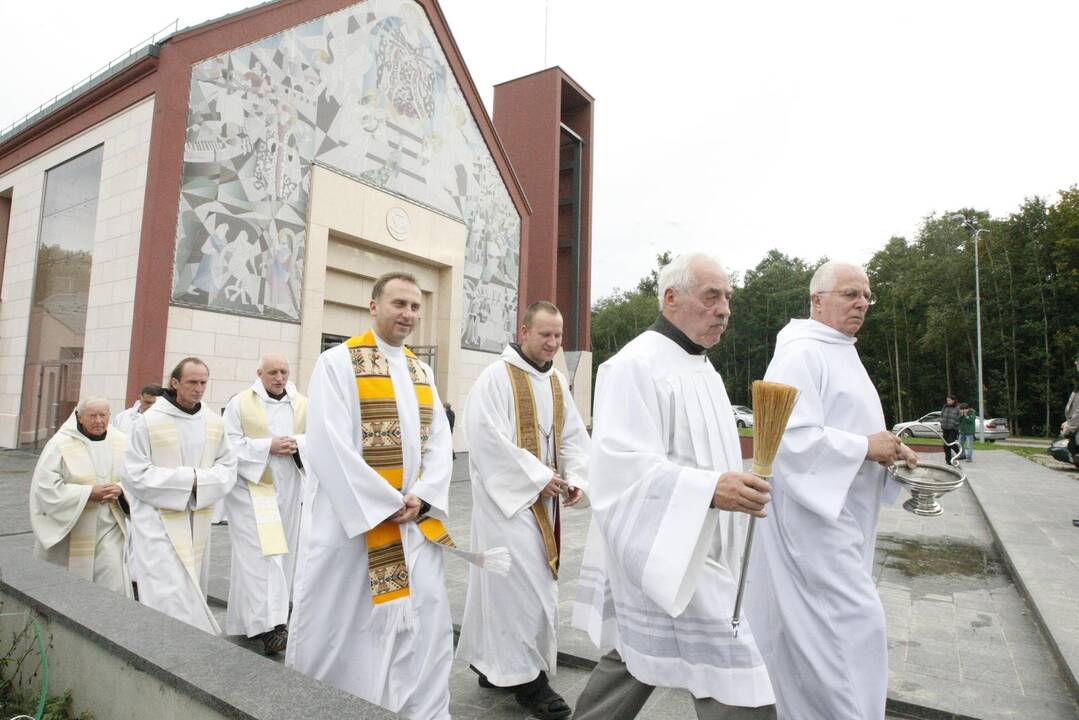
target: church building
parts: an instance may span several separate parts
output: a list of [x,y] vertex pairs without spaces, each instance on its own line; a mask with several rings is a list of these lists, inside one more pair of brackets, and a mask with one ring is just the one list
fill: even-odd
[[[585,417],[589,417],[591,362],[589,338],[593,97],[557,66],[497,86],[491,120],[436,0],[277,0],[175,32],[133,52],[56,101],[0,132],[0,447],[40,447],[65,420],[81,396],[104,396],[116,414],[134,400],[143,384],[160,383],[179,359],[192,354],[206,360],[212,377],[205,401],[216,410],[253,381],[260,355],[271,350],[285,353],[301,392],[321,351],[371,327],[367,306],[374,279],[384,272],[403,269],[416,275],[425,299],[420,321],[408,343],[435,371],[440,395],[460,411],[475,377],[510,342],[527,303],[548,298],[564,309],[566,334],[561,364]],[[468,448],[460,429],[455,446]]]

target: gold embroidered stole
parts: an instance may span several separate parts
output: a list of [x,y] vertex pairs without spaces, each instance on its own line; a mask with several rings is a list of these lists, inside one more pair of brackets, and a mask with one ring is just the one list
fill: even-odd
[[[289,550],[280,513],[272,472],[268,460],[258,483],[246,482],[251,497],[262,554],[268,556],[288,554]],[[253,438],[272,438],[268,425],[266,406],[254,387],[239,393],[239,407],[242,430],[245,436]],[[306,398],[298,393],[290,397],[293,415],[293,432],[300,434],[305,431],[306,409]]]
[[[513,393],[516,419],[517,446],[530,452],[539,460],[543,461],[540,443],[540,435],[534,395],[529,374],[524,370],[506,362]],[[541,494],[531,508],[541,533],[548,564],[554,578],[557,579],[560,564],[559,545],[554,526],[548,514],[546,504],[547,499]],[[550,378],[553,407],[554,466],[557,472],[560,464],[560,444],[565,421],[562,387],[553,371]]]
[[[182,564],[197,587],[201,588],[201,575],[203,558],[209,538],[213,507],[209,506],[194,511],[158,509],[167,535]],[[151,448],[151,458],[154,465],[163,468],[175,468],[183,465],[180,448],[178,427],[173,419],[163,413],[147,413],[145,417]],[[202,456],[198,466],[199,470],[213,468],[220,444],[224,436],[223,419],[208,411],[203,414],[205,437]]]
[[[358,392],[361,412],[362,450],[364,461],[394,488],[400,492],[404,484],[403,452],[400,422],[388,359],[378,347],[373,331],[369,331],[361,336],[351,338],[345,343],[349,349]],[[372,528],[366,535],[372,602],[377,605],[409,596],[409,572],[405,559],[400,526],[387,520]],[[429,437],[434,414],[433,393],[429,379],[413,352],[405,346],[404,352],[410,377],[414,386],[420,421],[421,459]],[[418,527],[427,539],[436,543],[454,546],[441,520],[429,517],[422,517],[417,520]]]
[[[93,582],[97,534],[97,502],[88,501],[68,536],[68,571],[89,581]],[[68,471],[69,482],[94,487],[97,483],[97,474],[89,451],[84,442],[72,437],[64,436],[58,440],[59,452]],[[112,458],[111,479],[113,483],[120,483],[125,445],[123,433],[115,432],[115,436],[110,438],[112,446]],[[126,538],[127,532],[126,521],[117,501],[109,502],[109,510]]]

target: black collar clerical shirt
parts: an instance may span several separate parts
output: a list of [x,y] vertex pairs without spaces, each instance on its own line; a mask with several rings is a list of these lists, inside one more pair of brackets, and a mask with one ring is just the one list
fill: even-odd
[[169,389],[164,391],[162,396],[172,405],[183,412],[189,415],[194,415],[198,413],[201,408],[201,402],[195,405],[195,407],[190,409],[184,407],[178,404],[175,391]]
[[660,314],[652,325],[647,329],[660,333],[674,342],[686,352],[695,355],[704,355],[708,349],[692,341],[685,333],[672,323],[664,316]]
[[527,364],[541,373],[545,373],[549,371],[553,365],[553,361],[549,361],[541,366],[532,361],[523,351],[517,343],[510,343],[510,345]]

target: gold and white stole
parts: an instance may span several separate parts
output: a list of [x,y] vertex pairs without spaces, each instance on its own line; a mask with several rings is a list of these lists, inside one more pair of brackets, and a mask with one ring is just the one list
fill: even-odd
[[[190,511],[182,510],[158,509],[169,540],[196,587],[202,588],[200,580],[204,553],[209,539],[213,507],[209,506],[198,510]],[[178,429],[174,420],[164,413],[146,413],[145,418],[149,434],[152,461],[155,466],[166,468],[175,468],[183,465],[181,455]],[[221,418],[210,412],[202,414],[205,430],[205,441],[198,469],[208,469],[213,467],[219,446],[224,436],[224,426]]]
[[[68,536],[68,571],[92,582],[94,577],[95,554],[97,535],[97,503],[88,501]],[[69,482],[93,487],[97,484],[97,474],[89,451],[85,443],[76,438],[65,436],[58,441],[60,454],[68,472]],[[123,433],[115,432],[115,438],[111,432],[103,442],[112,442],[112,456],[111,481],[120,484],[125,440]],[[127,532],[126,520],[117,502],[109,502],[109,510],[126,538]]]
[[[258,483],[246,482],[251,497],[262,554],[266,556],[283,555],[289,552],[277,499],[273,476],[268,460]],[[239,394],[239,405],[241,424],[244,435],[251,438],[271,438],[265,404],[254,388],[250,388]],[[289,396],[293,414],[293,433],[300,434],[305,431],[307,401],[305,397],[297,393]]]
[[[530,377],[526,371],[506,362],[514,399],[517,445],[542,461],[538,417]],[[560,563],[560,539],[556,533],[555,524],[548,515],[545,497],[541,494],[531,508],[540,531],[549,568],[553,576],[557,581]],[[549,459],[556,471],[560,471],[561,439],[565,422],[564,402],[561,385],[553,371],[550,377],[553,406],[553,416],[554,458]]]
[[[346,341],[350,354],[361,409],[362,453],[364,461],[394,489],[401,491],[404,483],[403,442],[394,389],[388,360],[378,346],[373,332],[369,330],[364,335],[353,337]],[[409,572],[405,557],[400,526],[386,519],[366,533],[371,594],[373,605],[396,605],[398,610],[405,606],[410,595]],[[420,456],[424,452],[431,430],[434,414],[434,396],[430,379],[412,351],[405,346],[404,353],[419,412]],[[416,522],[423,535],[433,543],[455,547],[441,520],[421,515]],[[383,624],[392,635],[396,630],[396,622],[387,619]],[[422,476],[422,464],[418,476]]]

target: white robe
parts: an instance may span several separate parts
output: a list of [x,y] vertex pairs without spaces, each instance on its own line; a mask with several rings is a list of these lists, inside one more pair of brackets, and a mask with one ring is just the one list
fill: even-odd
[[[413,628],[391,636],[370,624],[372,605],[365,534],[402,507],[402,495],[363,461],[359,398],[349,350],[343,343],[321,354],[310,380],[307,426],[307,478],[286,665],[411,719],[438,720],[449,717],[449,676],[453,654],[451,617],[442,568],[442,549],[425,539],[415,522],[402,525],[402,539],[409,572]],[[402,349],[377,342],[388,359],[400,419],[404,461],[404,491],[413,493],[432,505],[429,515],[445,521],[448,512],[452,454],[449,426],[436,390],[432,428],[424,455],[420,454],[418,405]],[[423,364],[429,378],[435,378],[430,368]]]
[[[130,436],[134,422],[143,415],[139,410],[141,402],[137,398],[133,405],[114,416],[110,420],[110,425],[116,428],[127,436]],[[130,580],[137,583],[137,578],[131,569],[130,562],[133,552],[131,546],[131,539],[129,533],[125,547],[125,556],[128,560],[127,566]]]
[[[210,558],[210,543],[208,537],[202,558],[200,583],[196,585],[179,558],[167,534],[159,510],[189,511],[205,508],[220,500],[231,490],[236,478],[236,458],[226,436],[220,443],[212,468],[197,470],[197,492],[192,492],[196,469],[200,464],[205,443],[205,414],[213,412],[204,405],[192,416],[176,408],[165,398],[161,398],[133,426],[125,458],[125,488],[132,494],[130,523],[133,573],[138,579],[139,601],[170,616],[211,633],[219,633],[220,629],[206,603]],[[173,469],[153,465],[147,420],[153,415],[164,416],[176,424],[182,465]]]
[[[550,383],[553,374],[562,385],[565,420],[561,441],[562,478],[572,485],[585,490],[590,440],[563,376],[552,368],[543,373],[525,362],[513,348],[507,347],[498,361],[486,368],[471,389],[465,418],[470,445],[469,458],[473,504],[470,547],[477,549],[507,546],[513,559],[510,573],[504,578],[472,566],[457,655],[485,674],[492,683],[505,687],[534,680],[542,670],[552,676],[556,670],[558,613],[558,584],[550,572],[540,531],[531,507],[554,473],[547,463],[550,448],[541,434],[552,430],[553,400]],[[535,400],[543,462],[517,445],[514,397],[506,362],[528,372]],[[554,522],[554,509],[559,497],[547,501],[548,517]]]
[[[34,556],[67,568],[69,556],[69,535],[80,518],[90,497],[92,487],[71,482],[71,475],[59,449],[61,440],[74,438],[86,446],[95,471],[97,484],[113,483],[114,442],[124,442],[124,434],[111,428],[102,441],[91,441],[78,431],[73,414],[43,449],[35,468],[31,484],[30,507],[31,523],[34,533]],[[132,589],[125,559],[125,536],[108,504],[96,503],[96,539],[94,557],[93,581],[121,594],[132,597]]]
[[139,408],[142,401],[136,399],[134,405],[124,410],[112,417],[109,424],[126,434],[130,434],[131,429],[134,419],[140,416]]
[[879,397],[858,356],[853,339],[815,320],[793,320],[778,334],[775,354],[765,379],[799,387],[800,395],[773,465],[773,497],[768,517],[758,523],[746,598],[746,613],[756,630],[759,644],[773,677],[779,717],[801,720],[868,720],[884,718],[888,673],[884,612],[871,575],[879,506],[883,498],[894,498],[899,485],[886,479],[885,470],[875,462],[865,461],[868,435],[886,429]]
[[744,622],[734,638],[731,620],[748,515],[709,508],[720,474],[742,468],[740,445],[729,400],[721,377],[705,357],[688,353],[659,332],[645,331],[599,368],[596,394],[589,491],[593,515],[581,571],[574,625],[586,631],[601,651],[617,649],[634,678],[649,685],[688,689],[697,698],[710,697],[730,706],[759,707],[774,702],[769,679],[750,626]]
[[[270,438],[250,438],[243,434],[239,396],[234,396],[227,405],[224,416],[226,432],[237,456],[237,482],[223,502],[230,522],[228,526],[231,543],[230,581],[225,634],[253,637],[288,621],[289,605],[296,554],[298,549],[303,476],[292,456],[271,456],[270,451],[272,437],[291,436],[296,438],[302,458],[305,436],[294,432],[292,399],[298,392],[292,382],[287,385],[285,397],[278,401],[269,397],[261,380],[256,380],[252,386],[265,407]],[[249,483],[259,483],[267,463],[272,473],[279,511],[289,552],[283,555],[264,556],[262,552]]]

